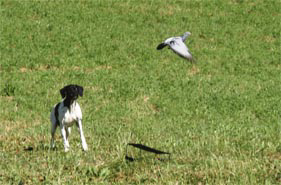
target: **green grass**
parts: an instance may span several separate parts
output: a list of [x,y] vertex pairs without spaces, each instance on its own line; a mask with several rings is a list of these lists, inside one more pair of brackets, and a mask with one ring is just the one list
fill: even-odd
[[[281,184],[281,81],[280,2],[276,0],[236,0],[222,1],[200,0],[196,1],[182,0],[135,0],[57,1],[31,0],[27,1],[0,0],[0,159],[0,184],[9,184],[143,184]],[[78,132],[74,128],[70,138],[71,152],[64,153],[59,131],[56,134],[57,151],[49,150],[50,138],[50,125],[49,116],[52,106],[61,100],[59,89],[70,83],[84,86],[84,95],[79,101],[83,114],[83,128],[89,148],[87,153],[82,151]],[[157,51],[156,46],[167,37],[181,35],[186,31],[193,33],[186,42],[197,61],[197,65],[192,65],[168,50]],[[130,149],[130,154],[143,159],[130,164],[124,160],[126,144],[130,142],[140,143],[172,153],[171,161],[160,162],[149,154]],[[33,147],[33,151],[24,151],[28,147]]]

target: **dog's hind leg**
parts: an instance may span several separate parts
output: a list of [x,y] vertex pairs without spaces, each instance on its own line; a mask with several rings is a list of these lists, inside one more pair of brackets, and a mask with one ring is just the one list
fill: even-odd
[[68,139],[68,138],[71,132],[71,128],[69,127],[65,127],[66,135],[67,144],[68,142],[69,144]]
[[51,114],[51,140],[50,147],[53,149],[55,146],[54,138],[55,136],[56,129],[58,125],[57,121],[56,120],[52,115],[53,111]]
[[66,136],[67,140],[71,132],[71,127],[67,127],[66,130],[66,134],[67,134]]
[[54,140],[56,128],[57,126],[57,124],[52,124],[51,133],[51,148],[53,149],[55,146]]

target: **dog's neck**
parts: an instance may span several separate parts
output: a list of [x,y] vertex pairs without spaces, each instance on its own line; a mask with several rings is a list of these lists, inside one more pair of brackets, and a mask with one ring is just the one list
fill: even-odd
[[71,105],[73,105],[76,101],[77,100],[73,100],[71,99],[67,98],[63,100],[64,106],[66,106],[69,110],[70,112],[71,110]]

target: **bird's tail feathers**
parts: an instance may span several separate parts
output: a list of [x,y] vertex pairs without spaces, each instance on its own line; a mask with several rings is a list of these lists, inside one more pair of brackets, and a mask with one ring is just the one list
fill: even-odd
[[197,61],[193,56],[191,60],[190,60],[192,64],[197,64]]

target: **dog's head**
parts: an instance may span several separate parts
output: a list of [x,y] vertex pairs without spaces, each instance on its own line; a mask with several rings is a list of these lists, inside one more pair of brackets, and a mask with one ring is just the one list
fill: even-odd
[[81,96],[82,98],[83,94],[83,87],[78,85],[68,85],[66,86],[60,90],[60,91],[62,98],[65,98],[66,96],[67,99],[74,100],[78,99],[78,96]]

